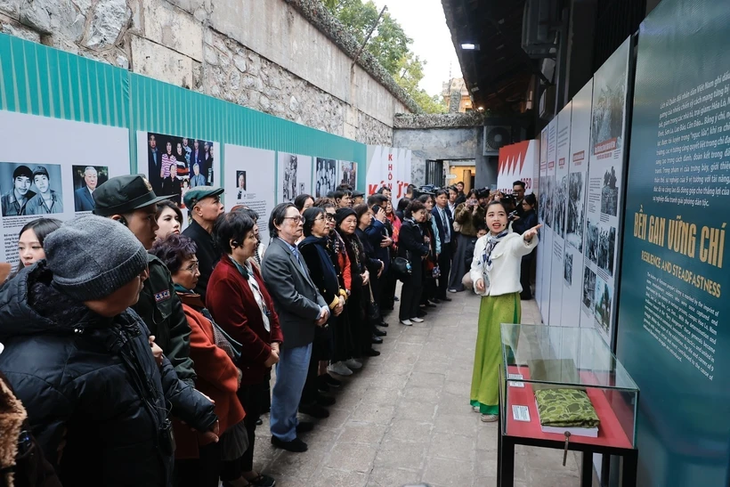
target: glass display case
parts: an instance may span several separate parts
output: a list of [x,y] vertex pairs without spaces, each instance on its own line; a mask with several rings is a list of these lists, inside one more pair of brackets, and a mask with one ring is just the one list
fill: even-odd
[[[636,448],[636,422],[640,390],[595,329],[589,328],[512,324],[501,324],[500,409],[499,419],[500,447],[500,485],[510,485],[512,460],[514,444],[520,444],[583,451],[583,475],[592,478],[592,453],[624,456],[624,485],[635,483]],[[590,485],[587,478],[582,485]]]

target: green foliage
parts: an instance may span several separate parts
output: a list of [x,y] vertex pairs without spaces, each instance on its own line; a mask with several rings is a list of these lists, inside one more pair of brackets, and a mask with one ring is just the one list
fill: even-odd
[[[365,47],[394,78],[424,111],[428,113],[442,113],[446,111],[445,103],[439,100],[440,96],[431,96],[417,86],[424,76],[423,69],[425,62],[411,52],[410,47],[412,40],[405,33],[401,25],[386,11]],[[338,19],[342,24],[349,28],[357,40],[362,44],[370,30],[377,21],[380,12],[374,3],[370,0],[366,2],[362,0],[324,0],[324,4]]]

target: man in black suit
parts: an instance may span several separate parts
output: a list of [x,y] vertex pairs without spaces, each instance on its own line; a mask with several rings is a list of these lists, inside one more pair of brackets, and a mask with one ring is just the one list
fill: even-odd
[[312,429],[312,423],[298,423],[297,413],[311,357],[315,327],[325,325],[329,317],[329,307],[311,279],[305,263],[296,245],[303,232],[303,223],[301,215],[292,203],[281,203],[274,208],[269,219],[269,233],[274,237],[265,254],[262,264],[262,273],[274,303],[284,337],[276,372],[277,377],[272,396],[270,418],[272,445],[294,452],[303,452],[308,449],[307,444],[298,437],[298,433]]
[[82,187],[76,190],[74,195],[75,205],[75,211],[94,211],[94,200],[92,195],[96,188],[98,181],[98,171],[92,166],[87,166],[84,171],[84,177],[85,187]]
[[162,155],[157,147],[156,136],[153,134],[149,134],[148,145],[148,171],[149,181],[155,191],[160,191],[161,187],[162,179],[160,175],[162,161],[161,160]]
[[438,279],[438,284],[436,296],[438,300],[447,301],[452,301],[446,294],[451,266],[451,261],[454,253],[455,241],[453,226],[453,216],[448,206],[448,192],[442,189],[436,192],[436,204],[432,211],[432,215],[438,227],[440,243],[441,243],[441,253],[439,254],[438,263],[441,275]]

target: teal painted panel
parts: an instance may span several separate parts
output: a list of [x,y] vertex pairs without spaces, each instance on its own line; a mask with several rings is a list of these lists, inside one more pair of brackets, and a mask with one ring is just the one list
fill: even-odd
[[124,94],[128,92],[129,74],[125,70],[0,33],[0,109],[17,112],[76,121],[123,127],[127,125],[129,107]]

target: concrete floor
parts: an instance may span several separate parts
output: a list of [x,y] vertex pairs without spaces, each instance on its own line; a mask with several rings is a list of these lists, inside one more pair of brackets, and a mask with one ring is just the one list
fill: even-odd
[[[309,452],[296,454],[274,449],[270,443],[268,416],[262,417],[264,424],[257,429],[255,467],[276,478],[278,486],[366,487],[396,487],[423,482],[433,487],[470,487],[495,486],[497,469],[497,423],[482,423],[469,406],[469,394],[476,335],[479,298],[469,291],[450,295],[454,300],[430,309],[424,323],[405,328],[397,322],[397,311],[386,317],[390,325],[384,344],[376,346],[382,353],[380,357],[369,359],[362,370],[345,379],[342,387],[334,393],[338,403],[330,408],[331,417],[317,422],[315,430],[302,436],[309,446]],[[562,451],[518,446],[515,463],[515,487],[579,486],[579,455],[570,453],[566,467],[562,466]],[[523,301],[522,323],[539,323],[539,313],[535,301]]]

